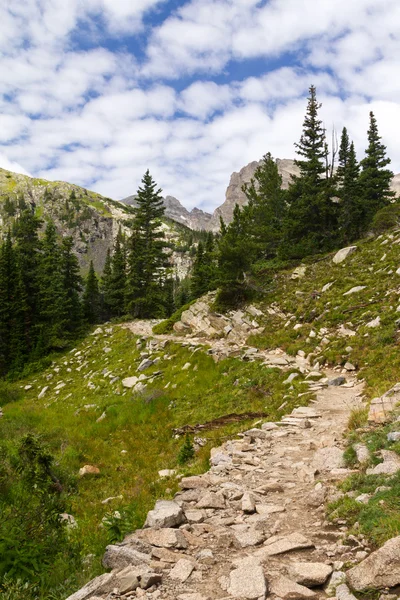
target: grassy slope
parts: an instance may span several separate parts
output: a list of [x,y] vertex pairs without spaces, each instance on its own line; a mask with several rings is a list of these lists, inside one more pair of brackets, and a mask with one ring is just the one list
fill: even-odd
[[[156,371],[162,371],[140,396],[122,388],[121,379],[136,374],[143,347],[137,347],[135,338],[129,331],[115,327],[99,336],[89,336],[73,351],[55,361],[51,368],[41,374],[13,384],[14,401],[4,405],[4,418],[0,420],[0,438],[6,445],[29,431],[42,434],[56,458],[61,481],[67,482],[71,511],[78,523],[76,534],[84,542],[83,555],[94,553],[96,557],[93,567],[72,584],[73,588],[101,571],[100,559],[108,539],[106,531],[99,526],[103,517],[110,511],[126,509],[127,521],[123,526],[128,531],[141,525],[145,515],[157,497],[170,495],[176,488],[176,479],[160,481],[157,470],[177,467],[177,457],[183,440],[173,438],[172,429],[187,424],[201,423],[232,412],[265,411],[273,419],[280,416],[279,407],[287,390],[283,384],[285,374],[258,364],[230,359],[217,363],[206,353],[170,343],[155,355],[161,361],[146,371],[146,376]],[[209,449],[236,432],[251,425],[251,421],[201,433],[209,441],[190,466],[190,472],[199,472],[208,468]],[[100,468],[101,476],[77,479],[78,469],[86,464],[94,464]],[[304,396],[299,400],[296,395],[303,389],[297,379],[285,410],[305,402]],[[109,497],[121,495],[123,499],[117,499],[104,506],[101,501]],[[39,400],[38,395],[44,386],[50,386],[43,398]],[[120,379],[113,384],[105,369]],[[181,369],[188,361],[191,365],[188,370]],[[59,383],[65,383],[58,393],[56,388]],[[106,418],[96,422],[104,412]],[[104,352],[104,347],[111,348],[110,352]],[[27,384],[33,387],[25,391]]]

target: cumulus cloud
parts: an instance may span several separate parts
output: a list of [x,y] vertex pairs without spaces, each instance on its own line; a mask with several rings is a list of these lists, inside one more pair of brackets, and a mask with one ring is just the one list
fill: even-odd
[[13,5],[0,5],[0,53],[0,166],[20,172],[28,172],[50,179],[64,179],[90,187],[112,198],[122,198],[134,192],[148,167],[166,194],[177,196],[189,209],[196,205],[211,210],[222,202],[231,172],[269,151],[276,157],[291,158],[301,130],[309,84],[315,84],[323,104],[321,115],[328,130],[347,125],[361,159],[367,142],[368,112],[373,109],[396,171],[400,170],[400,88],[397,83],[400,49],[400,6],[396,0],[318,0],[271,0],[261,3],[257,0],[180,0],[165,18],[166,0],[69,0],[14,0]]

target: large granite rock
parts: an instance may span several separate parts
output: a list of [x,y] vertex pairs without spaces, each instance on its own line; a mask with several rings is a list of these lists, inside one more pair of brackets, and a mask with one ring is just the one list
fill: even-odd
[[346,260],[347,258],[357,250],[357,246],[351,246],[342,249],[338,251],[332,259],[334,264],[339,264]]
[[370,554],[367,558],[347,572],[347,580],[352,589],[359,591],[370,590],[395,587],[400,584],[400,535],[386,542],[381,548]]
[[384,423],[389,422],[391,418],[391,414],[394,410],[396,406],[400,401],[400,383],[398,383],[380,397],[371,400],[368,417],[368,421],[372,423]]
[[148,512],[144,527],[165,528],[177,527],[184,522],[184,516],[182,508],[178,504],[173,501],[160,500],[157,501],[154,509]]
[[263,570],[258,561],[252,558],[248,558],[243,560],[238,566],[239,567],[230,573],[228,593],[235,598],[242,600],[254,600],[265,599],[267,591],[267,586]]

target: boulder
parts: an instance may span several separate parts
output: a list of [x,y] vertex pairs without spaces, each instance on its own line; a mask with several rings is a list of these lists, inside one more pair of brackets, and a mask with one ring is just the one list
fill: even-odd
[[301,534],[296,532],[286,536],[274,536],[270,538],[265,542],[263,547],[256,551],[255,556],[260,557],[260,561],[267,557],[277,555],[296,550],[305,549],[314,547],[314,544]]
[[400,456],[396,453],[392,451],[382,449],[380,453],[384,461],[372,468],[367,469],[367,474],[378,475],[384,474],[385,475],[393,475],[400,470]]
[[380,326],[381,324],[381,320],[379,316],[377,317],[366,324],[366,327],[371,328],[376,328]]
[[154,361],[149,359],[145,359],[139,364],[138,369],[138,371],[143,371],[151,367],[154,363]]
[[374,423],[385,423],[390,421],[391,415],[397,405],[400,401],[400,383],[398,383],[380,397],[371,400],[368,417],[368,421]]
[[254,600],[265,599],[267,592],[267,586],[263,570],[258,561],[252,558],[242,560],[237,569],[233,570],[230,574],[229,581],[228,593],[235,598],[242,600]]
[[347,585],[343,583],[343,584],[338,585],[336,589],[336,596],[337,600],[357,600],[357,599],[350,591]]
[[292,280],[295,280],[304,278],[306,274],[306,265],[301,265],[295,269],[292,274],[291,277]]
[[127,388],[132,388],[137,384],[139,380],[138,377],[134,376],[130,377],[129,377],[122,380],[122,385]]
[[145,541],[154,546],[166,548],[174,548],[183,549],[187,548],[187,542],[185,537],[181,530],[177,529],[167,528],[160,529],[145,529],[142,533]]
[[346,574],[342,571],[334,571],[331,576],[327,584],[324,588],[325,593],[329,597],[334,597],[336,594],[336,590],[341,584],[345,583],[346,579]]
[[186,559],[180,559],[175,565],[170,572],[170,577],[183,583],[189,578],[194,569],[194,563]]
[[309,587],[324,585],[333,570],[331,566],[324,563],[296,562],[289,566],[289,576],[297,583]]
[[177,527],[184,522],[184,516],[182,508],[178,504],[173,501],[161,500],[157,501],[154,509],[148,512],[144,527],[153,527],[166,528]]
[[183,477],[181,480],[179,485],[181,489],[185,490],[194,489],[203,489],[209,487],[209,483],[206,477],[202,476],[193,476],[189,477]]
[[342,376],[341,376],[328,380],[328,386],[340,386],[346,383],[346,378]]
[[116,578],[114,573],[106,573],[99,576],[92,580],[82,588],[73,594],[69,596],[66,600],[86,600],[95,596],[98,595],[100,596],[105,595],[112,591],[115,586],[116,582]]
[[206,492],[200,499],[196,506],[196,508],[200,509],[204,509],[208,508],[213,509],[225,509],[225,502],[224,497],[220,494],[210,492]]
[[389,540],[379,549],[370,554],[367,558],[347,572],[347,580],[352,589],[359,591],[396,587],[400,584],[400,535]]
[[283,600],[297,600],[315,598],[317,597],[316,593],[305,587],[295,582],[284,576],[280,576],[273,578],[270,582],[270,592]]
[[255,502],[253,495],[246,491],[243,495],[241,502],[241,507],[243,512],[249,514],[254,513],[256,509]]
[[334,264],[340,264],[350,256],[357,250],[357,246],[351,246],[342,249],[338,251],[335,255],[332,260]]
[[102,562],[103,566],[108,569],[122,569],[128,566],[139,566],[145,564],[147,565],[150,561],[150,557],[146,554],[128,546],[129,545],[108,545],[104,554]]

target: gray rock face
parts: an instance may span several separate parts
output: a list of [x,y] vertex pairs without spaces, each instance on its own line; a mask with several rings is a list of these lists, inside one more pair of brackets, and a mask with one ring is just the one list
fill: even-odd
[[352,589],[359,591],[370,589],[392,588],[400,584],[400,536],[388,540],[382,547],[371,554],[364,560],[347,572],[347,580]]
[[[183,206],[179,200],[172,196],[166,196],[163,200],[165,211],[165,216],[194,230],[200,230],[207,229],[212,216],[212,215],[195,207],[190,212]],[[122,200],[123,203],[131,206],[135,206],[137,205],[135,196],[130,196]]]
[[367,474],[380,475],[382,474],[387,475],[393,475],[397,473],[400,469],[400,458],[398,454],[392,451],[382,450],[381,455],[384,461],[372,468],[367,469]]
[[[208,229],[215,231],[219,231],[220,221],[220,215],[228,225],[232,220],[235,203],[241,207],[247,204],[247,198],[242,190],[242,186],[253,178],[256,170],[262,161],[254,161],[243,167],[239,172],[235,172],[231,175],[230,182],[226,191],[225,202],[218,208],[214,212],[211,219],[208,224]],[[282,177],[282,185],[285,190],[288,187],[292,174],[296,175],[300,172],[292,159],[277,159],[278,170]]]
[[180,506],[173,501],[160,500],[156,502],[155,508],[148,513],[144,527],[153,527],[166,528],[177,527],[184,522],[184,515]]
[[154,546],[165,548],[170,548],[185,549],[187,545],[186,539],[181,530],[177,529],[167,528],[161,529],[147,529],[143,531],[144,539],[150,544]]
[[313,547],[313,543],[309,541],[306,537],[299,533],[293,533],[287,536],[274,536],[270,538],[265,542],[264,546],[254,554],[262,560],[268,557],[277,555],[296,550],[304,549]]
[[107,573],[95,578],[74,594],[70,595],[66,600],[86,600],[92,598],[96,595],[101,595],[106,594],[112,591],[115,585],[116,581],[115,574],[111,573]]

